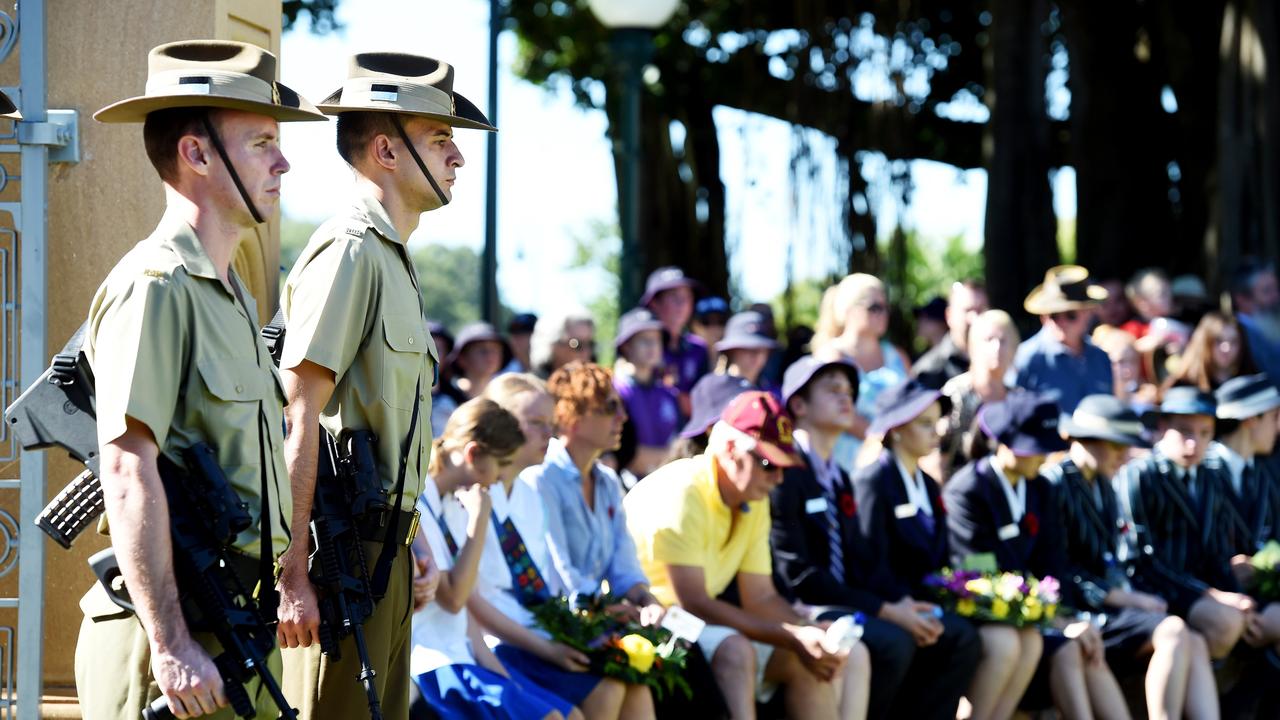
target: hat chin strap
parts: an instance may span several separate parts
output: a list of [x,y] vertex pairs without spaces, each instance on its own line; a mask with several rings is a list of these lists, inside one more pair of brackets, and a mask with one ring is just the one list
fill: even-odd
[[392,121],[401,139],[407,148],[410,154],[426,178],[441,202],[441,206],[449,204],[450,200],[448,196],[445,195],[416,150],[415,146],[410,140],[402,124],[398,115],[392,114]]
[[207,114],[203,114],[201,118],[205,129],[211,140],[212,145],[226,167],[233,182],[256,224],[262,224],[264,219],[250,198],[226,152],[220,139]]

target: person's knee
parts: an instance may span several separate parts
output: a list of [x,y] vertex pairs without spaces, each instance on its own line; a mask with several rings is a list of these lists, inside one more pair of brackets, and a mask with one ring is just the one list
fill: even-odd
[[870,653],[866,645],[862,643],[857,643],[851,649],[846,662],[852,674],[859,676],[869,675],[872,668],[872,661]]
[[987,630],[981,634],[983,657],[989,659],[1000,666],[1009,667],[1020,660],[1021,645],[1018,633],[1011,628],[988,626]]
[[1211,657],[1226,657],[1242,636],[1245,626],[1244,614],[1234,609],[1215,602],[1210,604],[1196,606],[1197,629],[1204,635]]
[[711,663],[713,670],[718,677],[731,677],[750,681],[755,676],[757,659],[754,648],[749,640],[741,635],[731,635],[720,643],[713,656]]
[[1158,649],[1168,648],[1173,649],[1185,648],[1189,646],[1193,632],[1187,624],[1178,616],[1168,616],[1157,625],[1152,636],[1152,643]]
[[603,678],[589,694],[586,699],[588,703],[597,703],[609,705],[621,705],[626,692],[626,686],[622,681],[612,678]]
[[1052,654],[1052,667],[1055,672],[1077,672],[1083,668],[1083,654],[1079,642],[1073,640],[1065,644]]

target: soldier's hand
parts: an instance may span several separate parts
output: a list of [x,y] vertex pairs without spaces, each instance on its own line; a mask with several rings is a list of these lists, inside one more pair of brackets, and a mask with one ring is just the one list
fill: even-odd
[[204,649],[189,638],[172,649],[162,650],[153,649],[151,665],[157,683],[175,717],[188,718],[211,714],[228,705],[221,677],[214,663]]
[[309,647],[312,643],[320,643],[319,630],[320,621],[317,597],[314,587],[305,571],[292,571],[286,567],[280,578],[277,588],[279,594],[277,640],[280,647]]

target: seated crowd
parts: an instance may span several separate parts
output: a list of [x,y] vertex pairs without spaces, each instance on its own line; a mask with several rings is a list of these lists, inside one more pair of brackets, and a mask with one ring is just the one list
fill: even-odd
[[[470,718],[968,718],[988,720],[1049,711],[1063,718],[1273,718],[1280,703],[1280,604],[1256,593],[1254,554],[1280,535],[1280,375],[1280,287],[1270,266],[1247,262],[1232,280],[1232,312],[1211,310],[1201,282],[1144,269],[1127,282],[1092,280],[1083,266],[1054,267],[1023,303],[1041,327],[1024,341],[1009,313],[989,308],[982,284],[963,280],[917,314],[935,324],[917,357],[888,341],[889,305],[884,283],[868,274],[851,274],[826,292],[812,338],[795,332],[783,350],[767,305],[735,313],[675,267],[651,274],[640,306],[619,318],[613,370],[595,364],[594,321],[583,311],[552,317],[515,316],[505,334],[486,324],[432,331],[448,363],[433,402],[434,449],[415,554],[419,557],[411,667],[416,683],[415,717]],[[693,693],[656,695],[648,685],[607,675],[586,653],[552,636],[536,619],[536,608],[553,599],[607,594],[610,614],[648,626],[682,614],[700,618],[683,674]],[[936,574],[962,568],[1057,580],[1063,611],[1053,623],[1015,624],[978,619],[938,596]]]

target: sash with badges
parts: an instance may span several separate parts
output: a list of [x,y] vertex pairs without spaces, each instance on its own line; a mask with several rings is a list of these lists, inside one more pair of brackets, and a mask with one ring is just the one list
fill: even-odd
[[439,514],[432,512],[431,514],[435,519],[442,534],[451,560],[456,559],[460,551],[456,541],[444,517],[443,511]]
[[520,534],[509,516],[504,521],[499,521],[496,512],[491,511],[491,517],[497,538],[512,579],[512,592],[523,606],[536,605],[550,600],[551,596],[544,579],[534,563]]

